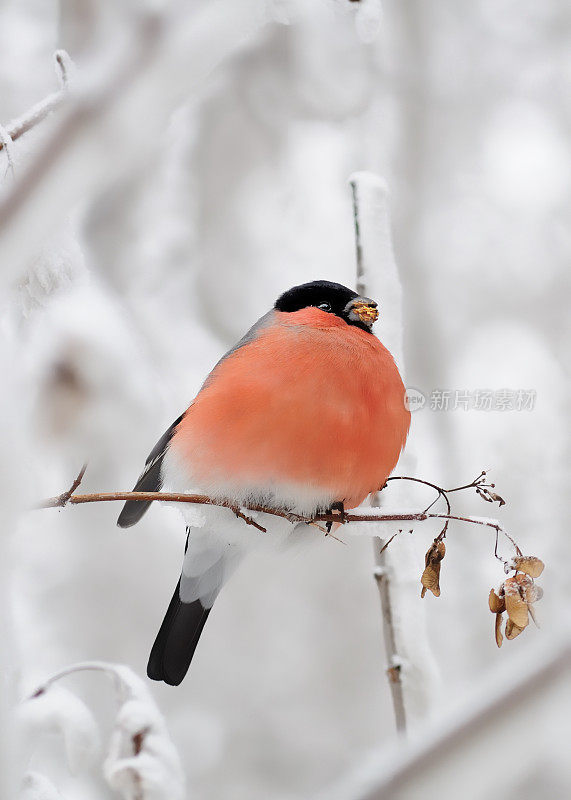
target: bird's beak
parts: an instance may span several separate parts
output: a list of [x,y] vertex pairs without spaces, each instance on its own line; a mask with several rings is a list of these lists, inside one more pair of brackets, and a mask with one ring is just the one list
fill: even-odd
[[373,300],[369,298],[360,296],[355,298],[349,302],[345,308],[344,313],[351,321],[356,322],[358,321],[370,328],[379,317],[379,313],[377,303]]

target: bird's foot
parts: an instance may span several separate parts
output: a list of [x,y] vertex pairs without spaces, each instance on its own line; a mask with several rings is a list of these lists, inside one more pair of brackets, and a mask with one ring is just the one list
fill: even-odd
[[[342,524],[346,522],[345,510],[343,501],[335,501],[331,506],[328,512],[332,514],[337,511],[339,512],[340,518],[339,520],[335,520]],[[333,520],[326,521],[327,535],[332,531]]]

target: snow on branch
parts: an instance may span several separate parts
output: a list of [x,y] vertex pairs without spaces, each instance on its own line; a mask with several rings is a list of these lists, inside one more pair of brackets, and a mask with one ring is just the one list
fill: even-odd
[[[376,298],[383,306],[377,334],[393,355],[404,379],[404,368],[402,350],[402,288],[392,246],[388,208],[388,187],[385,180],[379,176],[368,172],[356,172],[349,178],[352,192],[356,253],[356,288],[359,293]],[[386,550],[397,534],[382,540],[379,524],[373,541],[375,565],[374,574],[380,598],[388,681],[391,693],[397,731],[404,734],[407,729],[407,709],[403,680],[407,680],[410,697],[410,675],[416,671],[415,683],[423,685],[419,696],[428,695],[430,666],[434,666],[424,624],[418,623],[414,631],[410,617],[402,608],[402,598],[398,598],[398,583],[404,581],[410,570],[400,554],[393,554],[393,564]],[[384,505],[379,493],[370,497],[371,506]],[[404,458],[410,460],[410,443]],[[447,502],[447,514],[452,510]],[[439,493],[437,499],[447,496]],[[405,625],[403,617],[408,617]]]
[[[54,55],[60,86],[59,90],[50,94],[22,115],[2,127],[12,143],[18,139],[41,122],[51,113],[62,105],[67,95],[70,75],[74,67],[72,60],[65,50],[57,50]],[[5,141],[0,141],[0,151],[6,146]]]
[[[118,709],[103,769],[104,776],[109,786],[125,800],[182,800],[185,796],[185,780],[179,757],[168,733],[165,722],[144,682],[127,666],[100,662],[86,662],[73,665],[53,675],[37,689],[25,703],[23,709],[28,717],[36,717],[36,728],[55,727],[63,732],[71,771],[77,771],[81,765],[75,752],[78,748],[93,751],[95,737],[92,731],[82,737],[77,734],[96,724],[85,724],[85,717],[89,712],[77,697],[53,685],[65,677],[78,672],[91,671],[101,672],[112,678],[116,691]],[[33,773],[25,777],[25,789],[33,796],[31,789],[35,786],[41,787],[46,779]],[[82,718],[83,726],[78,726],[77,717]]]
[[0,261],[6,268],[3,272],[4,280],[11,281],[20,274],[27,262],[62,217],[82,199],[148,163],[160,142],[171,112],[199,91],[212,70],[241,47],[245,39],[255,33],[267,19],[253,0],[214,0],[206,4],[159,4],[160,10],[134,10],[126,42],[110,41],[107,52],[99,53],[76,80],[65,109],[53,129],[0,203]]

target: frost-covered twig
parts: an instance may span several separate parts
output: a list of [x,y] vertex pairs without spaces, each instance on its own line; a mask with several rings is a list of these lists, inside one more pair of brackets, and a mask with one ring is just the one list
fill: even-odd
[[386,561],[385,549],[396,535],[395,533],[384,545],[379,537],[375,537],[374,544],[374,551],[375,563],[374,576],[377,583],[381,605],[384,642],[387,662],[387,668],[386,672],[389,682],[393,704],[397,732],[406,732],[406,716],[401,671],[402,663],[398,653],[392,604],[391,602],[390,583],[391,573]]
[[226,0],[214,0],[206,4],[159,4],[151,10],[133,6],[134,13],[125,38],[121,34],[121,47],[116,40],[109,43],[109,52],[94,60],[75,83],[67,109],[0,204],[0,262],[4,265],[3,280],[13,281],[25,267],[30,257],[61,218],[83,198],[102,190],[109,182],[118,180],[148,161],[155,151],[172,112],[200,90],[211,71],[223,60],[238,50],[247,36],[253,34],[267,19],[253,0],[237,3]]
[[[42,121],[51,113],[62,105],[67,93],[70,70],[72,66],[72,62],[66,50],[57,50],[54,56],[60,80],[61,88],[57,91],[50,94],[19,117],[6,124],[4,129],[12,142],[18,139]],[[0,151],[5,147],[5,142],[0,140]]]
[[[398,295],[399,283],[392,251],[386,208],[383,203],[386,193],[386,184],[375,176],[364,173],[356,173],[351,177],[350,184],[352,192],[356,251],[356,287],[359,294],[375,296],[374,288],[370,284],[370,272],[383,273],[384,283],[388,282]],[[407,727],[405,703],[401,670],[403,661],[398,645],[391,588],[392,570],[387,561],[386,548],[394,538],[396,533],[384,543],[379,536],[374,539],[375,578],[378,586],[382,612],[383,634],[387,665],[386,673],[389,681],[397,731],[404,733]],[[388,312],[390,316],[389,327],[392,331],[394,339],[391,346],[401,349],[400,332],[402,326],[400,297],[389,298]],[[378,493],[370,498],[373,506],[379,505],[380,497]],[[391,342],[384,342],[390,348]],[[400,359],[402,371],[402,355]]]
[[126,666],[102,662],[85,662],[73,665],[58,672],[45,681],[29,698],[28,704],[46,695],[52,685],[65,677],[78,672],[89,671],[103,672],[113,679],[117,692],[118,710],[106,758],[103,767],[105,778],[110,787],[118,791],[124,800],[181,800],[185,796],[183,772],[178,755],[168,734],[164,720],[144,682]]

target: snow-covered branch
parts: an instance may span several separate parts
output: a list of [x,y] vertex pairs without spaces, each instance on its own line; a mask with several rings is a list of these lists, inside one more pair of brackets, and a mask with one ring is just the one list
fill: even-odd
[[232,2],[217,1],[189,10],[180,6],[156,13],[144,12],[130,25],[130,39],[119,47],[111,42],[108,59],[98,58],[74,83],[66,111],[0,205],[0,260],[5,266],[4,279],[8,281],[19,275],[24,265],[59,220],[85,196],[97,192],[151,157],[173,111],[196,92],[209,74],[220,62],[238,50],[245,38],[266,20],[251,0]]
[[[86,759],[75,752],[80,748],[90,753],[88,761],[92,760],[91,751],[95,750],[94,722],[90,722],[88,710],[76,696],[59,688],[53,702],[48,701],[55,691],[52,687],[63,678],[75,673],[89,671],[101,672],[111,677],[116,687],[118,709],[103,769],[104,777],[111,788],[117,791],[124,800],[181,800],[185,797],[184,778],[180,760],[167,731],[164,720],[144,682],[127,666],[102,662],[86,662],[73,665],[53,675],[38,688],[25,703],[22,710],[26,729],[54,729],[54,724],[64,735],[70,768],[76,770]],[[27,776],[27,783],[41,783],[42,776]]]
[[[68,88],[70,73],[73,68],[73,64],[66,50],[56,50],[54,57],[60,82],[60,89],[50,94],[24,113],[4,126],[3,130],[11,141],[15,141],[41,122],[51,113],[62,105],[68,93]],[[0,141],[0,151],[5,147],[4,142]]]
[[[388,187],[384,179],[372,173],[358,172],[351,176],[350,183],[353,199],[356,253],[356,282],[358,292],[369,296],[381,298],[382,303],[378,335],[393,355],[404,380],[404,366],[402,332],[402,289],[392,245],[388,206]],[[399,582],[403,585],[410,570],[411,559],[394,554],[390,559],[387,549],[396,534],[383,541],[379,529],[374,540],[375,577],[380,597],[387,668],[386,672],[391,692],[397,732],[405,732],[407,728],[407,705],[403,681],[406,674],[410,696],[430,696],[429,673],[435,671],[424,620],[420,621],[421,609],[414,614],[406,613],[403,604],[411,591],[405,587],[399,596]],[[417,703],[416,716],[422,717],[429,701]],[[376,506],[384,502],[378,493],[371,497],[371,505]],[[411,467],[410,440],[402,460],[406,459]],[[421,686],[420,692],[415,692],[412,681]],[[451,510],[445,494],[437,495],[446,499],[448,515]],[[414,630],[411,626],[412,619],[418,620]],[[447,519],[442,534],[446,534]]]

